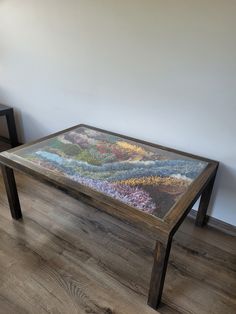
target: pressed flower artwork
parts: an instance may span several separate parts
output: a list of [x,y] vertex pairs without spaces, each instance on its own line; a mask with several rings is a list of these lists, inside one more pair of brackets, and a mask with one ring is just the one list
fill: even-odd
[[71,131],[67,132],[60,135],[23,149],[19,150],[16,154],[43,168],[56,173],[104,194],[137,209],[161,218],[166,213],[186,190],[193,180],[196,179],[206,166],[206,162],[190,158],[134,141],[128,140],[122,137],[95,130],[88,127],[81,126]]

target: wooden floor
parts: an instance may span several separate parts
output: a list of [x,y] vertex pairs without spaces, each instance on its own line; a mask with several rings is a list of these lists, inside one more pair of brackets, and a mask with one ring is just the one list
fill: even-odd
[[[30,313],[95,314],[152,314],[156,312],[146,305],[154,244],[145,234],[141,234],[103,212],[83,204],[56,190],[22,175],[16,175],[24,217],[24,221],[13,221],[10,216],[2,178],[0,173],[0,314]],[[189,218],[176,234],[170,258],[164,290],[163,303],[159,310],[160,313],[207,313],[236,314],[236,238],[232,235],[227,235],[210,227],[202,229],[194,227],[193,223]]]

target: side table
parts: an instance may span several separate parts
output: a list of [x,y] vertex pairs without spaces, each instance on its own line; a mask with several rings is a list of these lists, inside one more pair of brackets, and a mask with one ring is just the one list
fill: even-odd
[[12,147],[15,147],[19,145],[18,139],[15,122],[13,108],[5,105],[0,104],[0,116],[5,116],[7,121],[8,133],[9,131],[10,142]]

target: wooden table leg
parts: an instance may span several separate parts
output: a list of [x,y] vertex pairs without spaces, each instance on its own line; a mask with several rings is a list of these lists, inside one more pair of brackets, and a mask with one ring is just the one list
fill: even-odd
[[164,244],[158,241],[157,240],[156,245],[154,253],[154,260],[151,277],[148,300],[148,305],[155,309],[157,309],[159,305],[161,300],[164,283],[167,267],[170,252],[172,240],[172,238],[170,238],[167,244]]
[[16,184],[13,169],[2,165],[1,167],[6,190],[9,204],[12,217],[12,218],[17,220],[21,218],[22,218],[22,214],[19,199]]
[[16,128],[14,114],[13,109],[11,109],[7,112],[6,116],[8,129],[10,140],[12,147],[15,147],[19,145],[17,133]]
[[206,217],[207,211],[212,193],[213,188],[215,180],[216,174],[215,172],[215,174],[209,182],[202,194],[200,200],[200,202],[195,223],[196,226],[203,227],[206,223]]

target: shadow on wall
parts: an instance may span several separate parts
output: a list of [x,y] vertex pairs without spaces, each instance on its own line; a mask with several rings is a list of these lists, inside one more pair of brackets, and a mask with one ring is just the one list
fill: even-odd
[[[41,124],[40,121],[33,116],[28,113],[24,112],[24,115],[19,117],[21,117],[20,123],[21,121],[22,131],[22,141],[25,142],[27,137],[29,137],[34,140],[35,140],[53,133],[53,132],[48,129],[50,128],[45,128],[45,125]],[[24,128],[24,125],[27,125],[27,129]]]
[[[217,175],[215,183],[211,200],[208,213],[211,214],[212,212],[213,207],[217,205],[218,208],[221,208],[222,214],[223,216],[223,212],[227,210],[228,211],[231,209],[228,207],[231,204],[224,200],[230,199],[229,200],[234,198],[236,193],[235,189],[236,185],[236,172],[234,167],[226,165],[226,164],[220,162],[220,164]],[[232,216],[234,212],[234,208],[232,208]]]
[[[24,112],[23,116],[20,111],[14,108],[14,105],[4,102],[6,103],[2,103],[13,107],[14,109],[14,113],[16,124],[17,132],[19,140],[19,142],[23,144],[28,141],[24,140],[27,138],[26,135],[35,140],[39,138],[43,137],[52,133],[41,124],[40,125],[39,120],[35,119],[32,115],[29,114]],[[7,125],[5,117],[0,117],[0,136],[4,137],[9,138],[8,130],[7,129]],[[24,125],[27,125],[27,129],[24,128]]]
[[[40,122],[31,115],[26,112],[22,115],[21,111],[18,109],[20,106],[19,102],[6,95],[1,87],[0,88],[0,103],[9,106],[13,107],[16,124],[17,132],[20,143],[24,143],[26,138],[26,134],[31,138],[37,139],[48,134],[50,131],[43,126]],[[9,137],[6,120],[5,117],[0,117],[0,136]],[[27,130],[25,130],[24,125],[27,125]],[[16,103],[18,108],[14,107]]]

